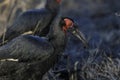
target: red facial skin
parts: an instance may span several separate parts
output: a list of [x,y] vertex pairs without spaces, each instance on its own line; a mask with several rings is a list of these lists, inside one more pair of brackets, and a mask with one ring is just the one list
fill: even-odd
[[64,19],[66,25],[64,26],[63,27],[63,31],[65,32],[70,28],[74,26],[72,25],[74,25],[72,20],[65,18],[67,19]]
[[59,3],[62,1],[60,0],[55,0]]

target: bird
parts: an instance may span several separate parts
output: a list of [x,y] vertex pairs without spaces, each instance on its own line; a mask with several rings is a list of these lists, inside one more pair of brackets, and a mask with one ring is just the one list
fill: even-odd
[[[50,68],[54,66],[54,65],[58,60],[62,54],[65,49],[66,44],[68,35],[66,34],[69,33],[74,36],[76,37],[86,45],[87,44],[87,40],[82,37],[84,37],[78,29],[74,23],[74,20],[70,18],[61,18],[61,16],[57,16],[57,18],[55,18],[50,27],[50,29],[48,35],[47,34],[48,38],[43,37],[31,35],[22,35],[15,38],[6,44],[0,47],[0,60],[1,62],[0,67],[1,73],[0,71],[0,76],[3,76],[8,75],[7,78],[11,77],[9,78],[12,80],[41,80],[43,76]],[[16,62],[9,61],[9,59],[17,59]],[[6,71],[7,70],[9,71]]]
[[46,3],[44,8],[38,9],[29,10],[24,12],[20,15],[17,18],[12,24],[11,26],[7,27],[6,32],[1,35],[0,37],[0,41],[1,45],[5,43],[6,42],[8,42],[14,38],[26,32],[31,31],[36,35],[45,36],[46,36],[46,35],[49,31],[49,25],[51,24],[53,20],[60,11],[60,7],[62,0],[46,0]]

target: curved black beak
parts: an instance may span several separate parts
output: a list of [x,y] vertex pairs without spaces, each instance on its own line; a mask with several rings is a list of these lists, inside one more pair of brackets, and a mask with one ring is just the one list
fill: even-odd
[[70,34],[71,33],[81,41],[83,42],[81,43],[83,43],[85,48],[88,48],[88,43],[86,39],[85,38],[84,34],[80,31],[79,30],[77,25],[74,25],[73,27],[69,29]]

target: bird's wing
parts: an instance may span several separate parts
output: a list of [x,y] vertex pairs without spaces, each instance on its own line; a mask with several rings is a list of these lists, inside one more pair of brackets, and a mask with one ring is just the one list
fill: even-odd
[[25,12],[18,17],[13,23],[10,27],[8,27],[6,32],[5,33],[5,39],[9,41],[9,40],[13,39],[13,38],[18,36],[23,33],[29,31],[34,31],[37,26],[40,28],[36,30],[42,31],[41,30],[48,25],[53,17],[53,13],[52,15],[50,11],[49,13],[49,11],[45,9],[40,9],[42,10],[33,10]]
[[54,52],[54,50],[51,44],[46,40],[42,38],[34,36],[28,35],[24,35],[20,36],[14,39],[5,45],[1,47],[0,48],[0,59],[3,60],[1,59],[6,59],[10,58],[17,59],[21,61],[30,61],[41,60],[41,61],[51,56]]

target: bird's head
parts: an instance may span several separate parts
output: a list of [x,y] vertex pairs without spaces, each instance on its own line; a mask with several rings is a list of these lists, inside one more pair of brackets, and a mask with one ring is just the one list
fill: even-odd
[[66,32],[70,33],[76,37],[81,41],[82,41],[82,42],[86,48],[87,46],[88,48],[88,43],[83,34],[80,30],[79,32],[78,25],[74,23],[74,22],[71,18],[65,17],[67,18],[62,18],[60,22],[61,27],[62,25],[61,29],[65,32],[63,33],[68,33]]
[[62,0],[54,0],[59,4],[60,4]]
[[52,3],[59,4],[63,1],[61,0],[47,0],[48,4]]

